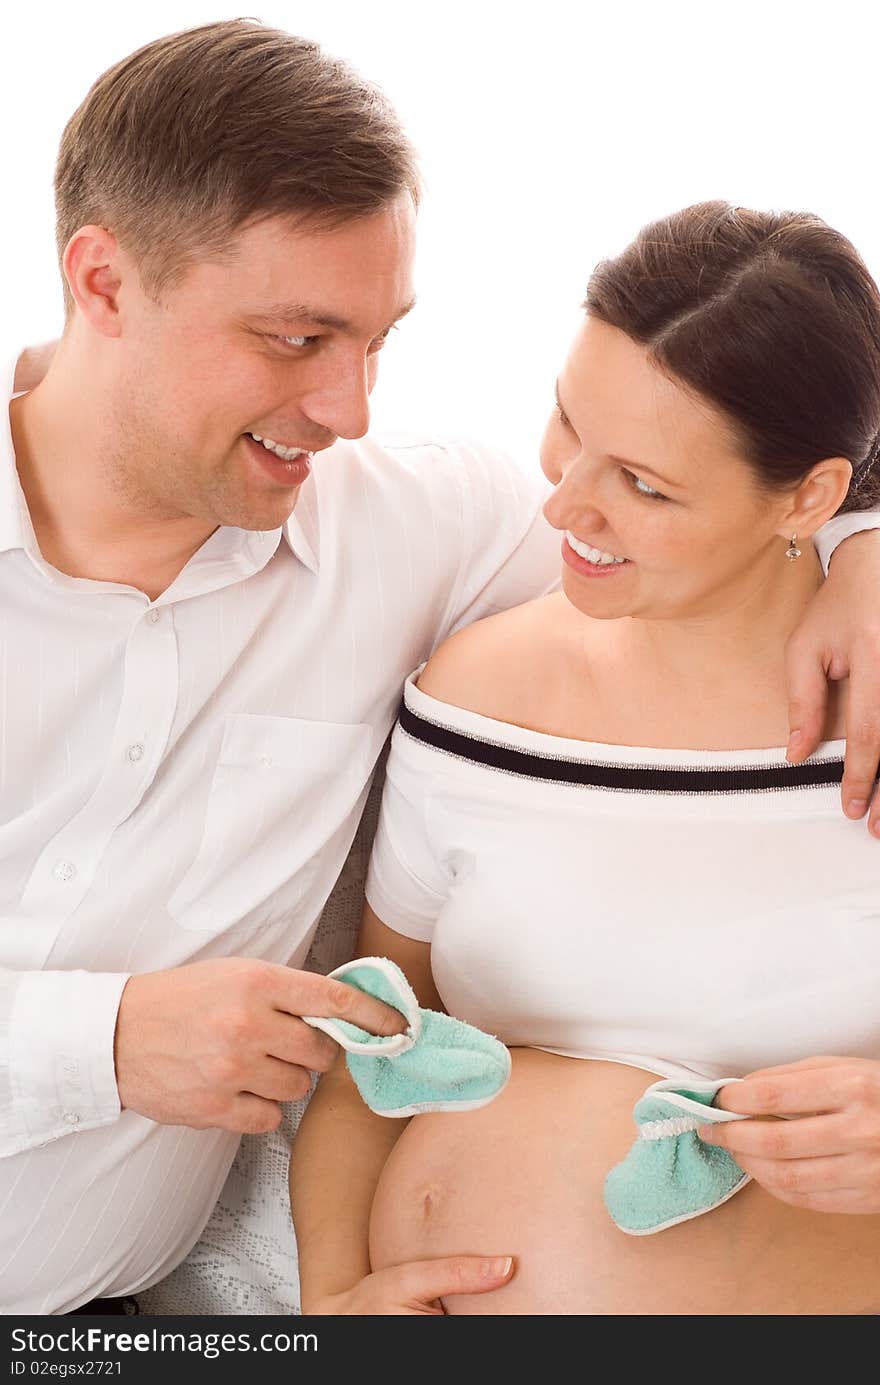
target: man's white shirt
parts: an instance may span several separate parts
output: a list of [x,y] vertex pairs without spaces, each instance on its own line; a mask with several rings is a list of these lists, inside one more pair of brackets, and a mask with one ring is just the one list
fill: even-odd
[[[119,999],[128,975],[210,957],[242,954],[299,966],[355,833],[375,762],[395,719],[405,677],[460,625],[543,594],[559,583],[560,539],[539,514],[546,487],[485,446],[420,441],[339,443],[321,456],[285,529],[265,533],[219,528],[155,603],[132,587],[69,577],[46,565],[39,552],[18,479],[5,411],[0,444],[0,1304],[5,1313],[63,1313],[98,1295],[123,1295],[156,1282],[182,1259],[205,1225],[236,1151],[236,1134],[159,1125],[118,1106],[112,1042]],[[880,524],[880,514],[834,520],[821,553],[858,529]]]
[[122,1295],[157,1280],[182,1258],[206,1222],[236,1151],[237,1135],[160,1125],[118,1106],[112,1043],[119,998],[128,975],[210,957],[242,954],[299,966],[353,838],[377,757],[392,726],[407,675],[457,626],[544,593],[559,580],[559,538],[539,515],[544,489],[486,447],[425,441],[339,443],[320,456],[285,529],[265,533],[219,528],[155,603],[135,588],[65,576],[42,560],[20,487],[5,410],[0,443],[0,1056],[0,1299],[4,1312],[62,1313],[97,1295]]

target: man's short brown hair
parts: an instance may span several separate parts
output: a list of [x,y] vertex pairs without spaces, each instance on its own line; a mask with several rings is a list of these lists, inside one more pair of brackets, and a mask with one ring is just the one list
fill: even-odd
[[[78,228],[91,223],[109,228],[136,260],[145,288],[155,295],[180,276],[194,259],[220,255],[238,229],[256,220],[279,214],[330,227],[377,212],[407,191],[417,202],[419,185],[415,154],[387,97],[342,62],[322,52],[318,44],[246,19],[211,24],[161,38],[122,60],[98,79],[64,130],[55,170],[58,257]],[[65,301],[69,312],[72,301],[65,281]]]

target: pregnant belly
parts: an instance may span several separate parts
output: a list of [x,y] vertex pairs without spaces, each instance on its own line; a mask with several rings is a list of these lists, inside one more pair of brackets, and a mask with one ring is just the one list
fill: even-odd
[[612,1223],[601,1198],[605,1173],[628,1151],[635,1134],[631,1107],[656,1075],[615,1064],[566,1058],[536,1050],[514,1049],[512,1078],[502,1095],[480,1111],[416,1116],[403,1132],[385,1166],[374,1199],[369,1230],[373,1269],[456,1253],[513,1254],[517,1267],[511,1283],[490,1294],[451,1297],[445,1305],[450,1314],[744,1314],[864,1314],[880,1312],[880,1217],[814,1213],[783,1204],[752,1183],[715,1211],[651,1236],[629,1237]]

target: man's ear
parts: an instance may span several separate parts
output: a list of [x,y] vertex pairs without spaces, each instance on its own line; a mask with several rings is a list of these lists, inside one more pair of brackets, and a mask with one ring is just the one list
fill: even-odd
[[795,493],[778,530],[779,534],[788,541],[794,533],[803,538],[809,538],[829,519],[835,514],[847,494],[853,470],[850,460],[840,457],[826,459],[816,464],[799,486]]
[[62,263],[70,291],[81,314],[94,329],[105,336],[115,337],[121,333],[118,297],[122,280],[119,245],[114,235],[106,228],[95,225],[86,225],[78,230],[71,238],[65,250]]

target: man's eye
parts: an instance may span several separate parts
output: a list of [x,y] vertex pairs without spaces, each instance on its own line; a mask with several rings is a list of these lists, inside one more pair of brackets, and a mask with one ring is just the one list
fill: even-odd
[[372,341],[370,345],[370,351],[374,353],[382,349],[389,339],[391,332],[399,330],[398,326],[395,324],[388,328]]
[[284,346],[294,348],[303,348],[317,341],[318,336],[290,336],[272,335],[270,339]]
[[657,491],[632,472],[626,471],[625,474],[629,477],[634,488],[638,494],[643,495],[647,498],[659,500],[667,500],[668,497]]

